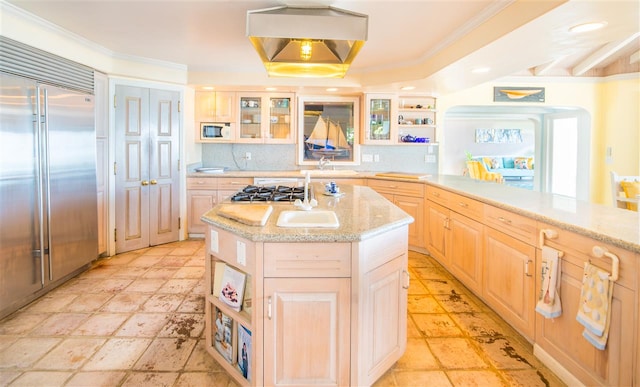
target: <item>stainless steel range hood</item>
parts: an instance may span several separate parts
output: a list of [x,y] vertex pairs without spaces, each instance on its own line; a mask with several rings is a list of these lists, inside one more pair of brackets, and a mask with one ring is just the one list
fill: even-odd
[[368,27],[368,16],[331,7],[283,7],[247,11],[247,35],[254,46],[265,66],[269,75],[273,77],[330,77],[343,78],[356,55],[367,39]]

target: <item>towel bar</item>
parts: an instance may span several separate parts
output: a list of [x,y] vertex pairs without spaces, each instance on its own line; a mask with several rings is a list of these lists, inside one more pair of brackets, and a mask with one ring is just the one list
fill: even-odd
[[[558,232],[554,230],[550,229],[541,229],[540,232],[539,239],[539,243],[541,248],[546,245],[545,244],[545,238],[552,239],[554,239],[558,237]],[[563,257],[564,253],[565,252],[559,251],[558,252],[558,256],[559,258]]]
[[619,276],[619,258],[615,254],[611,253],[605,248],[597,245],[593,247],[592,252],[595,257],[600,258],[604,256],[609,257],[612,261],[612,272],[610,276],[610,280],[616,282]]

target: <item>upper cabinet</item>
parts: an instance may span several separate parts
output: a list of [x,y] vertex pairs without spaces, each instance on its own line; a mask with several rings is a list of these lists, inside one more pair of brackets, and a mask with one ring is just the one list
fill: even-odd
[[255,143],[295,143],[294,123],[295,112],[294,93],[237,93],[237,99],[238,113],[236,142]]
[[369,145],[422,145],[436,142],[436,97],[420,95],[374,94],[365,94],[365,123],[362,135],[362,143]]
[[199,128],[201,123],[206,122],[235,122],[236,118],[236,113],[235,109],[236,103],[235,101],[236,93],[234,92],[197,91],[195,92],[195,115],[196,127]]

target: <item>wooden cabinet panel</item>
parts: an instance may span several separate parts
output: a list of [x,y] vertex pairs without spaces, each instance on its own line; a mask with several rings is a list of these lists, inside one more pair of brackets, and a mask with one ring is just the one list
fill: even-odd
[[428,186],[426,190],[426,195],[427,199],[435,203],[437,203],[444,207],[448,207],[451,194],[450,192],[433,186]]
[[427,248],[431,256],[437,259],[440,263],[446,267],[449,267],[449,262],[447,254],[449,248],[448,246],[449,242],[447,225],[449,221],[449,210],[446,208],[432,202],[428,200],[427,205],[428,232],[426,236],[427,240]]
[[277,386],[311,386],[315,385],[330,386],[350,386],[350,323],[350,280],[346,278],[327,278],[309,279],[283,278],[275,279],[267,278],[264,282],[264,307],[267,315],[264,321],[264,385]]
[[218,182],[217,178],[199,177],[188,177],[187,180],[187,189],[206,190],[216,190],[218,187]]
[[453,211],[460,213],[469,218],[473,219],[477,221],[483,221],[484,217],[484,205],[483,203],[465,196],[452,193],[449,194],[448,202],[449,208]]
[[217,202],[217,195],[216,191],[198,190],[189,190],[187,193],[187,232],[190,234],[204,234],[207,228],[207,224],[201,221],[201,216],[215,206]]
[[398,181],[386,180],[370,179],[368,182],[368,186],[380,193],[395,194],[404,195],[402,196],[424,197],[424,193],[425,185],[420,183],[415,183]]
[[513,237],[531,245],[537,245],[537,224],[535,220],[489,205],[484,205],[484,214],[485,224],[490,226]]
[[249,185],[253,184],[253,178],[249,177],[223,177],[218,178],[218,182],[217,189],[222,190],[233,191],[234,193],[239,191],[243,188]]
[[351,273],[351,243],[264,243],[264,271],[266,277],[349,277]]
[[485,260],[483,278],[483,296],[486,302],[495,310],[510,324],[529,340],[533,340],[535,325],[535,279],[534,275],[536,254],[535,247],[522,242],[508,235],[488,227],[485,230],[485,250],[484,254]]
[[482,288],[483,266],[484,262],[483,255],[484,231],[484,226],[478,222],[451,211],[450,216],[449,228],[451,237],[449,260],[449,269],[453,275],[478,295],[482,294]]

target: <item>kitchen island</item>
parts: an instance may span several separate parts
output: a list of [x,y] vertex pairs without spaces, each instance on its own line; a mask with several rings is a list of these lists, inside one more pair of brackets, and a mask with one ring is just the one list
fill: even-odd
[[[367,186],[342,185],[342,196],[325,196],[322,185],[310,184],[319,205],[310,211],[330,210],[336,212],[340,226],[332,228],[298,227],[280,227],[275,224],[281,212],[296,209],[292,204],[269,203],[274,210],[263,226],[251,226],[220,215],[221,204],[201,216],[208,227],[206,234],[206,336],[207,350],[240,385],[360,385],[371,385],[401,357],[406,347],[407,290],[409,286],[408,261],[408,226],[414,219]],[[220,287],[228,282],[221,279],[225,270],[231,269],[245,278],[243,299],[236,301],[243,306],[234,309],[220,299]],[[235,203],[249,210],[252,203]],[[218,328],[217,320],[224,320],[223,328]]]

